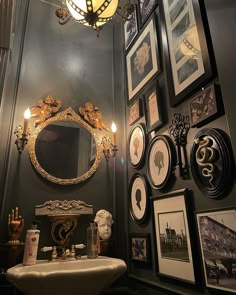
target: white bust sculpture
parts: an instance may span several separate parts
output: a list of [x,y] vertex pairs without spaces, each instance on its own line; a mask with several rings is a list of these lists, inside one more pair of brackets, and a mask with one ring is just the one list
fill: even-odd
[[97,212],[95,217],[94,222],[97,223],[98,229],[98,233],[100,238],[104,240],[108,240],[110,238],[111,234],[111,227],[113,223],[112,214],[107,211],[103,209]]

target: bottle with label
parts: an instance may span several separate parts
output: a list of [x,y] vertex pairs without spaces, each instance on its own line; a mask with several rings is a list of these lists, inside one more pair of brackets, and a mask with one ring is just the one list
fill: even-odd
[[40,231],[41,230],[37,229],[37,224],[32,224],[31,229],[27,230],[26,237],[24,254],[23,259],[23,265],[32,265],[36,263],[38,248],[39,239]]
[[98,254],[98,243],[97,228],[95,223],[90,223],[90,225],[87,229],[87,257],[90,258],[97,258]]

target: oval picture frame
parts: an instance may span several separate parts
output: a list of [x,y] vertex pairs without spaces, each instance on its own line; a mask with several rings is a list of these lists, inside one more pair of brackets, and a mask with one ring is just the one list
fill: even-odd
[[234,165],[233,154],[230,141],[226,133],[220,129],[210,128],[204,128],[198,132],[195,136],[192,147],[191,152],[191,171],[195,182],[201,191],[206,195],[211,198],[217,198],[221,197],[226,191],[230,189],[232,183],[234,172]]
[[148,197],[148,187],[146,179],[146,177],[142,174],[138,172],[133,175],[130,182],[129,191],[129,209],[131,216],[135,222],[136,221],[139,224],[144,222],[146,219],[147,214],[149,206]]
[[174,169],[173,169],[176,163],[176,153],[174,145],[172,141],[169,136],[165,135],[156,135],[151,141],[148,148],[147,157],[147,173],[149,181],[153,188],[157,189],[161,189],[165,186],[169,179]]
[[143,162],[144,157],[145,153],[146,143],[146,135],[145,128],[144,124],[136,124],[131,130],[129,136],[128,142],[129,146],[128,145],[130,164],[135,168],[136,168],[140,167]]

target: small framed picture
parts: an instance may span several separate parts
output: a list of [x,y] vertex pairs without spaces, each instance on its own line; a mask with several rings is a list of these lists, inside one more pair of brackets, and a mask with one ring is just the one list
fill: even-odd
[[156,7],[157,5],[157,0],[139,0],[139,8],[140,16],[141,26],[145,23],[148,18]]
[[147,157],[147,173],[149,181],[154,188],[161,189],[165,186],[170,177],[176,163],[176,153],[174,145],[172,141],[169,136],[163,135],[156,135],[151,141],[148,148]]
[[129,144],[128,148],[129,152],[129,156],[131,165],[135,168],[138,168],[143,162],[144,157],[145,153],[146,143],[146,135],[145,128],[144,124],[136,124],[131,130],[129,136],[128,144]]
[[212,84],[203,90],[190,100],[189,105],[190,117],[190,121],[191,127],[193,127],[197,126],[197,127],[201,126],[205,123],[209,122],[209,119],[214,119],[218,111],[217,103],[216,98],[215,86],[216,85]]
[[236,255],[235,257],[236,249],[236,212],[235,208],[222,208],[220,209],[216,209],[203,212],[197,212],[196,216],[197,220],[199,237],[202,256],[202,262],[204,270],[205,280],[207,287],[214,288],[223,291],[227,291],[236,294]]
[[147,123],[147,129],[148,133],[156,129],[160,128],[163,124],[160,108],[160,97],[158,89],[158,85],[156,84],[157,83],[153,84],[145,94],[146,117]]
[[140,173],[135,173],[137,174],[134,174],[130,182],[129,193],[129,205],[130,213],[133,219],[139,224],[144,222],[146,218],[149,206],[148,198],[148,189],[146,180],[145,176]]
[[143,30],[137,39],[128,53],[126,57],[127,74],[128,86],[128,96],[129,102],[137,94],[152,77],[160,72],[159,58],[158,55],[158,46],[159,40],[157,40],[156,23],[155,17],[152,17]]
[[124,29],[125,45],[125,50],[127,50],[136,36],[137,36],[138,32],[137,12],[137,7],[135,4],[135,8],[134,11],[130,17],[129,15],[129,19],[125,21],[124,25]]
[[130,257],[131,261],[138,262],[144,264],[149,265],[151,261],[150,241],[150,234],[136,233],[130,233],[129,235],[130,253]]
[[183,189],[178,191],[173,192],[156,197],[152,197],[153,203],[153,212],[155,225],[156,245],[156,251],[158,259],[158,264],[159,274],[162,275],[176,278],[189,283],[195,283],[195,277],[191,243],[189,231],[188,215],[187,213],[186,200],[187,190]]
[[143,116],[143,102],[142,98],[138,98],[138,99],[134,101],[134,103],[130,106],[128,111],[129,113],[128,117],[128,121],[129,125],[132,125],[137,121]]

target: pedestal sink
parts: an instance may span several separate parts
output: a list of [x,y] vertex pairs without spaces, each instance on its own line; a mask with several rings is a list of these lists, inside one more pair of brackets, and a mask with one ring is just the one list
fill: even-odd
[[36,264],[31,266],[23,266],[21,263],[7,270],[7,279],[26,295],[50,295],[54,294],[59,295],[63,295],[67,294],[72,295],[99,295],[104,289],[108,287],[125,272],[127,267],[124,261],[119,259],[101,256],[95,259],[89,259],[83,255],[80,259],[72,261],[61,261],[49,262],[45,260],[38,260]]

